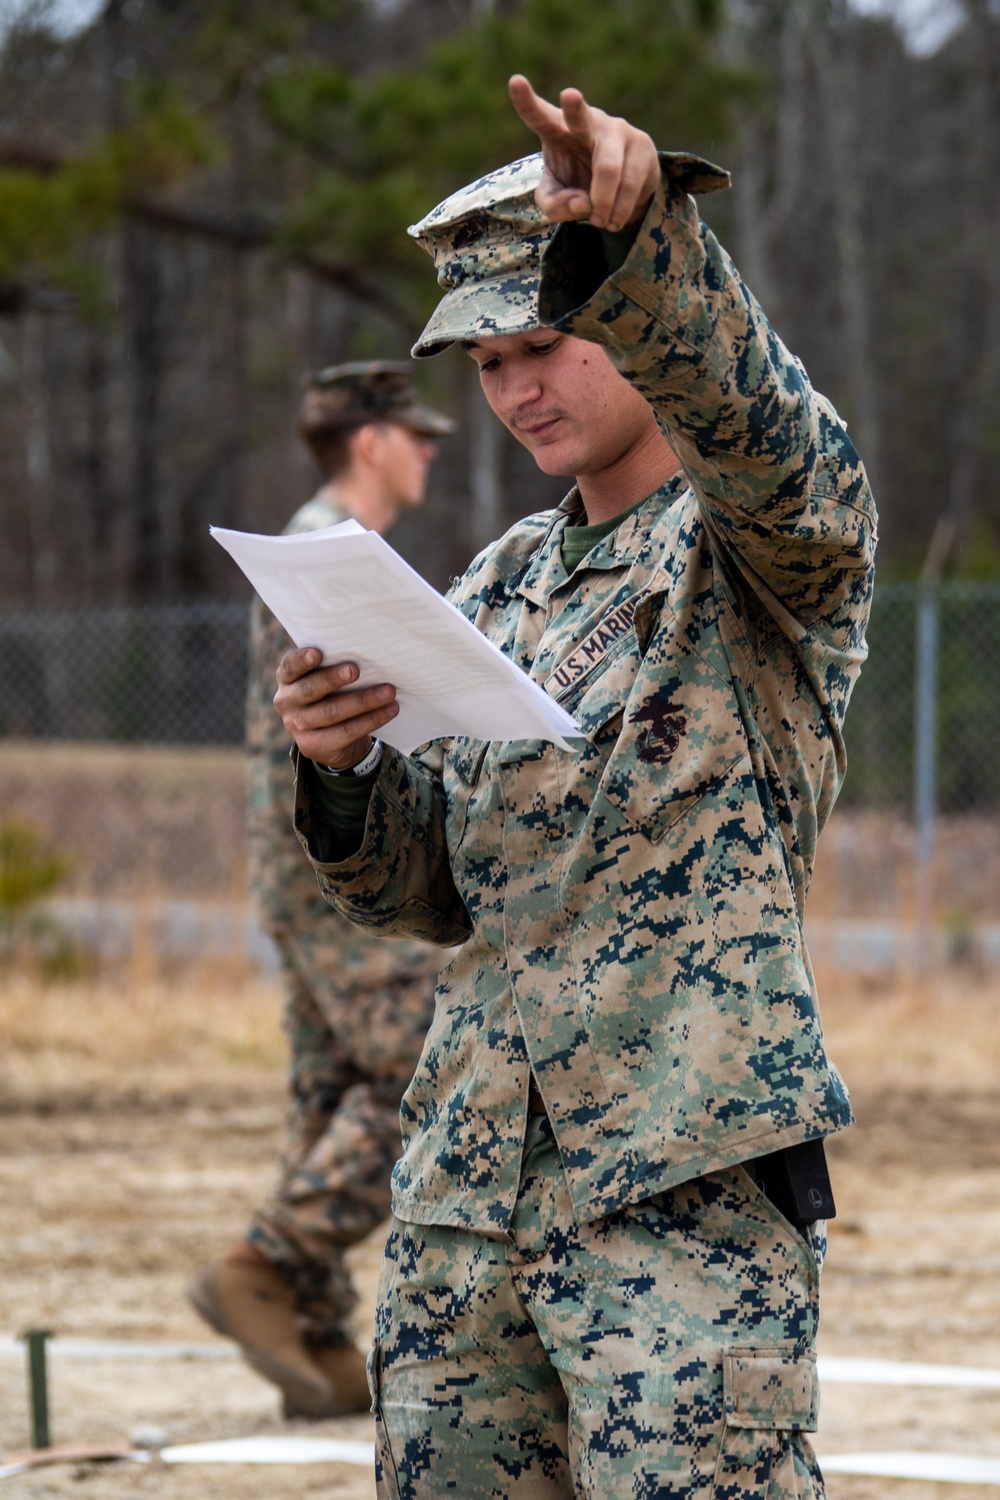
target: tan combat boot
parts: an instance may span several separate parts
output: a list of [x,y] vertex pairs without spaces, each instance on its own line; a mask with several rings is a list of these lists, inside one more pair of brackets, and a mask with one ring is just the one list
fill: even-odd
[[[370,1411],[371,1399],[367,1380],[365,1355],[353,1344],[349,1343],[340,1346],[311,1349],[309,1355],[325,1376],[330,1388],[335,1409],[324,1414],[338,1416]],[[311,1412],[299,1409],[296,1403],[286,1394],[282,1411],[286,1418],[312,1416]]]
[[217,1332],[237,1342],[250,1367],[281,1390],[287,1404],[293,1405],[296,1414],[316,1418],[341,1414],[342,1408],[325,1375],[305,1345],[295,1315],[291,1288],[281,1273],[271,1266],[219,1261],[201,1269],[188,1288],[188,1298],[197,1313]]

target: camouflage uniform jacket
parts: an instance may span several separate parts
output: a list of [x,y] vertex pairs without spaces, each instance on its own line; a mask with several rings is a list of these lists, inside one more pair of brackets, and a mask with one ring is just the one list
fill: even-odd
[[[330,907],[318,889],[315,873],[304,856],[291,824],[294,776],[289,757],[290,740],[273,706],[276,664],[292,643],[278,620],[255,598],[251,611],[247,713],[247,742],[250,764],[249,833],[252,890],[266,931],[281,945],[286,939],[296,939],[296,951],[323,967],[323,990],[326,995],[340,994],[346,1003],[358,989],[375,990],[425,977],[430,984],[441,963],[441,951],[426,944],[373,938]],[[349,512],[337,504],[327,486],[298,510],[285,529],[286,534],[316,530],[349,519]]]
[[590,228],[560,228],[546,254],[539,308],[546,323],[600,343],[656,410],[685,471],[642,504],[567,577],[559,549],[563,529],[581,508],[575,492],[556,510],[525,519],[476,559],[453,593],[459,608],[574,714],[587,734],[567,752],[545,742],[438,742],[413,758],[386,751],[371,798],[363,841],[354,855],[338,860],[303,775],[295,818],[329,898],[370,928],[465,944],[439,980],[435,1020],[402,1110],[404,1155],[394,1174],[394,1212],[403,1220],[505,1231],[517,1193],[531,1068],[542,1091],[579,1219],[592,1219],[689,1179],[850,1124],[849,1099],[825,1052],[801,921],[818,836],[843,777],[842,717],[862,660],[872,580],[875,513],[866,477],[841,421],[779,341],[687,195],[664,183],[619,270],[594,265]]

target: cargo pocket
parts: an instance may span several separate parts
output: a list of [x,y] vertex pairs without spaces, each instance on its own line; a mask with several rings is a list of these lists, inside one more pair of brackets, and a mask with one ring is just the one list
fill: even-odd
[[724,1354],[724,1429],[711,1500],[767,1500],[768,1496],[791,1500],[819,1494],[813,1483],[814,1463],[808,1443],[797,1434],[816,1431],[819,1395],[815,1354],[763,1349]]
[[377,1339],[373,1344],[367,1363],[368,1384],[372,1400],[371,1408],[375,1421],[375,1457],[376,1483],[378,1500],[400,1500],[396,1468],[382,1411],[381,1396],[381,1352]]

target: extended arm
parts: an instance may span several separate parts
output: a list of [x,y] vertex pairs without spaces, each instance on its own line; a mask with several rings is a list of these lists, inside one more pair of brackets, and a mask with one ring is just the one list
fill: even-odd
[[[620,370],[653,406],[692,483],[732,579],[762,603],[784,632],[795,637],[817,627],[850,654],[857,648],[856,626],[867,610],[875,514],[864,471],[843,425],[775,334],[715,237],[701,223],[686,187],[694,178],[689,159],[659,156],[645,132],[588,105],[578,90],[563,90],[558,107],[537,98],[527,81],[517,75],[510,83],[513,106],[539,137],[547,168],[536,198],[546,215],[561,224],[544,260],[539,312],[544,322],[603,345]],[[630,253],[609,266],[606,230],[635,232]]]
[[[651,197],[635,194],[635,214],[613,245],[607,232],[618,227],[617,211],[599,228],[579,220],[584,204],[550,192],[560,226],[544,257],[540,300],[541,319],[560,330],[602,344],[620,371],[652,405],[696,495],[703,525],[683,528],[662,564],[664,592],[689,598],[681,573],[714,589],[730,675],[738,683],[746,731],[764,801],[770,798],[789,849],[791,871],[800,900],[808,884],[817,833],[827,815],[844,770],[842,725],[850,693],[865,654],[865,634],[872,589],[876,512],[863,467],[840,419],[775,333],[724,250],[699,219],[691,192],[711,188],[719,170],[682,156],[662,154]],[[624,132],[648,163],[650,142],[632,127],[598,118],[598,133]],[[561,96],[566,129],[580,137],[581,96]],[[562,168],[545,143],[561,126],[549,116],[537,127],[551,175]]]

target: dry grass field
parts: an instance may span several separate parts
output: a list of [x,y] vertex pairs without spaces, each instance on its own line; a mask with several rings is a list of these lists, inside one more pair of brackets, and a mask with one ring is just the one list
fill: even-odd
[[[238,963],[164,964],[141,946],[130,961],[75,981],[48,985],[24,972],[0,977],[0,1190],[5,1210],[0,1249],[0,1335],[39,1325],[76,1338],[219,1345],[186,1307],[183,1288],[193,1269],[238,1233],[270,1177],[283,1108],[284,1062],[277,983]],[[1000,980],[955,969],[923,983],[819,975],[830,1048],[851,1084],[860,1123],[831,1145],[838,1208],[825,1277],[823,1354],[1000,1367]],[[239,752],[0,746],[0,816],[30,816],[73,855],[77,890],[101,894],[244,895],[243,767]],[[365,1438],[368,1418],[289,1428],[281,1422],[274,1393],[235,1360],[71,1361],[52,1356],[52,1432],[56,1441],[123,1441],[138,1424],[155,1424],[175,1442],[291,1430]],[[0,1482],[0,1496],[125,1500],[285,1500],[371,1500],[374,1485],[366,1471],[336,1465],[281,1469],[102,1466],[82,1462]],[[834,1386],[825,1389],[819,1451],[922,1448],[1000,1457],[1000,1392]],[[893,910],[906,899],[905,836],[870,819],[832,826],[815,896],[824,910]],[[830,1476],[829,1500],[976,1500],[980,1487]],[[25,1377],[20,1357],[0,1357],[0,1446],[17,1450],[30,1440]],[[985,829],[968,838],[981,878],[966,881],[977,911],[996,916],[1000,903],[984,904],[998,858]],[[353,1253],[363,1294],[358,1336],[369,1327],[380,1246],[378,1233]]]

